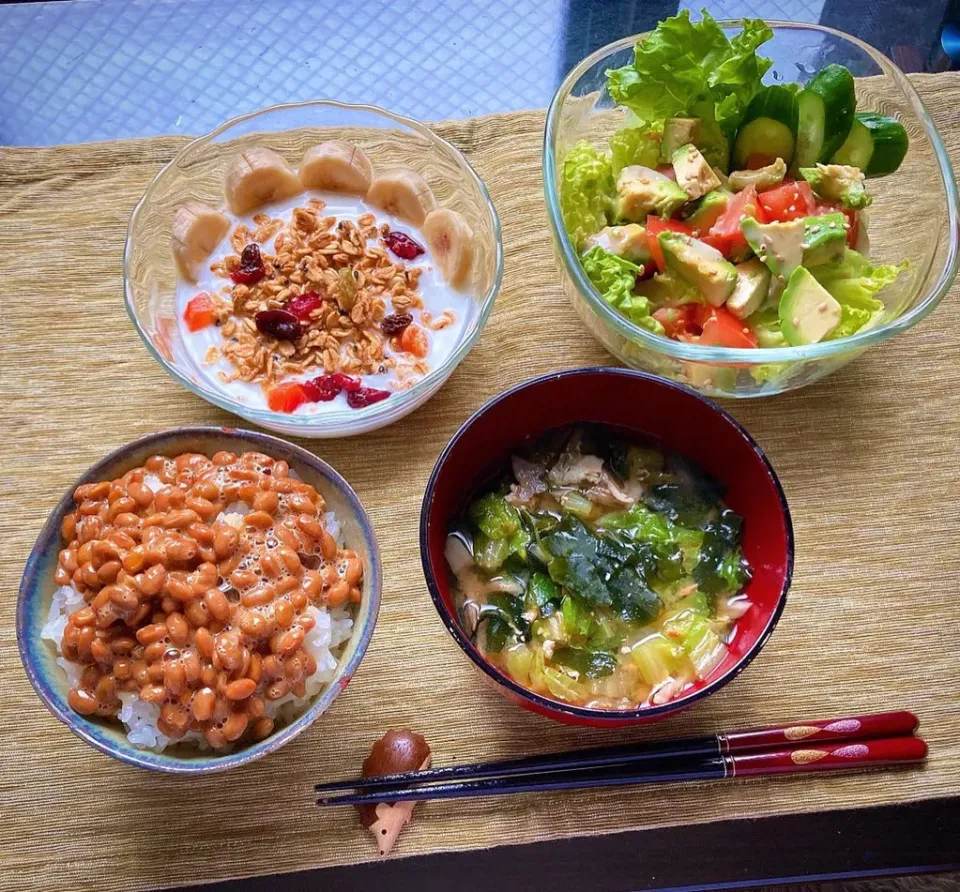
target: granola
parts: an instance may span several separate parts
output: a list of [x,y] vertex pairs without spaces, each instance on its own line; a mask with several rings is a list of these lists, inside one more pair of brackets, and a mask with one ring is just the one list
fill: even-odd
[[394,168],[378,172],[362,147],[342,140],[330,140],[307,149],[296,172],[278,152],[263,146],[247,147],[230,161],[224,179],[225,211],[194,201],[187,202],[174,216],[171,244],[174,260],[185,287],[182,315],[184,327],[199,338],[188,342],[188,350],[213,381],[236,391],[240,402],[264,400],[273,411],[292,412],[305,403],[331,402],[341,396],[350,408],[363,408],[411,386],[432,371],[428,360],[448,353],[471,314],[467,294],[473,271],[474,234],[467,220],[452,209],[439,207],[429,184],[416,171]]
[[[230,243],[236,252],[210,265],[211,271],[226,281],[214,302],[223,340],[219,353],[233,366],[233,371],[218,373],[224,384],[236,380],[269,386],[317,368],[327,375],[340,372],[350,375],[380,374],[400,368],[406,380],[414,367],[419,377],[430,371],[422,356],[414,364],[407,361],[398,339],[386,336],[379,325],[385,316],[424,307],[418,288],[422,270],[390,256],[381,239],[391,231],[387,223],[378,225],[372,213],[363,214],[356,222],[323,215],[324,201],[313,199],[294,209],[289,222],[263,214],[255,215],[256,231],[241,223],[230,234]],[[284,310],[296,296],[317,295],[317,306],[304,316],[298,313],[299,335],[289,340],[270,336],[257,328],[257,315],[270,310]],[[263,277],[250,285],[229,281],[241,264],[240,255],[248,244],[264,242],[273,235],[273,253],[262,253]],[[455,322],[453,311],[447,310],[435,319],[425,312],[423,325],[435,330]]]

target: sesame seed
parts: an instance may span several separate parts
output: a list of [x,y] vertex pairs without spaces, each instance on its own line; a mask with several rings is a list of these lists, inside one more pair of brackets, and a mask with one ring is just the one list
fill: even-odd
[[800,321],[799,317],[794,317],[792,321],[792,323],[795,327],[800,325]]
[[827,225],[832,229],[835,229],[837,225],[836,222],[832,221]]
[[827,303],[824,301],[819,304],[817,308],[819,313],[824,313],[827,311],[828,307]]
[[795,205],[790,205],[788,208],[788,210],[793,211],[797,210]]
[[810,246],[808,243],[804,242],[800,244],[803,251],[808,250]]

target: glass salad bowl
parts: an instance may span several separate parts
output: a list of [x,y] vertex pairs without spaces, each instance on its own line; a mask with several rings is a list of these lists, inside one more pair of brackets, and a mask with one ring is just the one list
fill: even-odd
[[[424,125],[373,106],[343,104],[332,100],[274,106],[233,119],[187,145],[159,172],[136,207],[129,224],[123,262],[126,307],[136,329],[151,354],[169,374],[191,392],[216,405],[271,430],[293,436],[320,438],[358,434],[387,425],[405,416],[432,397],[475,344],[487,320],[502,280],[503,258],[499,219],[484,185],[462,154]],[[171,248],[172,225],[177,210],[192,200],[223,208],[226,171],[242,149],[270,149],[292,168],[299,166],[307,149],[324,141],[346,139],[365,151],[377,172],[400,167],[419,175],[430,186],[439,207],[458,211],[474,233],[472,266],[459,294],[467,295],[455,338],[447,338],[445,350],[416,383],[364,408],[350,408],[342,399],[317,405],[324,410],[308,414],[277,411],[255,405],[225,387],[218,387],[189,350],[178,317],[178,274]],[[263,246],[266,253],[274,251],[272,236]]]
[[[909,263],[896,280],[878,293],[885,307],[877,323],[848,337],[806,345],[756,349],[709,346],[661,337],[630,321],[605,301],[586,275],[564,225],[560,201],[560,170],[565,155],[582,139],[604,148],[610,135],[626,121],[627,110],[618,107],[607,91],[605,71],[632,64],[635,43],[648,35],[629,37],[600,49],[578,64],[561,83],[547,114],[543,156],[546,202],[564,287],[581,320],[597,340],[626,365],[651,371],[718,397],[761,397],[807,386],[843,366],[867,348],[907,330],[933,311],[949,290],[958,269],[958,191],[949,159],[929,114],[909,79],[886,57],[863,42],[841,32],[816,25],[767,22],[774,36],[758,50],[773,63],[763,79],[764,84],[806,82],[829,61],[843,63],[855,77],[858,108],[896,117],[909,133],[909,149],[901,167],[889,176],[867,180],[874,200],[870,210],[870,257],[872,263]],[[728,38],[740,30],[740,22],[719,22]]]

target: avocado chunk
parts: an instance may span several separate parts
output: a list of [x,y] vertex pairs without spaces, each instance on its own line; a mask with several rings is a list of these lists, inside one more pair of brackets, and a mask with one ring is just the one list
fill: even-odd
[[799,168],[799,173],[809,184],[817,196],[828,201],[836,201],[851,209],[859,209],[867,207],[872,203],[872,199],[867,193],[865,187],[865,176],[859,168],[851,165],[817,163],[813,168]]
[[781,282],[785,282],[790,275],[802,262],[805,225],[803,219],[784,222],[760,223],[750,216],[741,221],[741,229],[747,241],[758,257]]
[[693,144],[688,144],[683,146],[674,153],[672,161],[677,180],[677,184],[686,192],[690,199],[696,199],[719,187],[721,183],[711,167],[703,156]]
[[700,198],[685,221],[697,232],[706,233],[717,221],[724,212],[733,196],[731,192],[721,187],[710,192]]
[[606,227],[586,240],[586,252],[598,246],[610,253],[635,263],[648,263],[651,259],[651,253],[645,227],[635,223],[625,224],[627,225]]
[[615,204],[615,215],[618,220],[640,223],[645,221],[648,214],[654,214],[666,218],[670,216],[683,204],[688,200],[687,194],[680,186],[667,176],[656,171],[639,165],[631,165],[621,170],[617,182],[617,198]]
[[797,267],[790,276],[779,305],[778,311],[782,332],[788,344],[795,346],[818,343],[836,329],[841,320],[841,306],[823,286],[819,284],[812,274],[803,267]]
[[717,307],[722,306],[734,290],[737,279],[737,270],[718,250],[685,234],[667,231],[660,233],[658,240],[668,269],[676,273],[681,279],[697,289],[710,304]]
[[674,152],[685,144],[691,143],[696,144],[700,136],[701,128],[700,118],[672,117],[665,120],[660,152],[661,160],[668,163],[672,161]]
[[845,249],[847,232],[849,225],[844,214],[837,212],[814,217],[807,217],[804,221],[803,258],[802,262],[807,267],[838,261],[842,258]]
[[731,172],[728,178],[730,188],[734,191],[740,191],[752,185],[759,190],[772,188],[782,183],[788,169],[783,159],[778,158],[772,164],[753,170],[739,170]]
[[759,260],[754,258],[736,265],[737,279],[734,290],[726,302],[726,308],[735,316],[741,319],[745,319],[758,310],[765,301],[767,297],[772,272]]

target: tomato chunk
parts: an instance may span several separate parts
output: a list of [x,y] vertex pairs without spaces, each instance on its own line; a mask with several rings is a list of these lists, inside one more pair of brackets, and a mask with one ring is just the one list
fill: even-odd
[[759,222],[767,222],[767,218],[759,202],[755,187],[750,185],[733,197],[704,240],[711,238],[717,240],[711,243],[728,258],[745,256],[748,252],[747,241],[740,228],[741,218],[745,216],[752,217]]
[[216,312],[214,303],[208,293],[202,292],[189,301],[184,312],[184,320],[190,332],[197,332],[214,323],[216,319]]
[[652,313],[653,317],[663,325],[666,336],[675,339],[686,339],[699,336],[701,329],[699,321],[703,305],[698,303],[688,303],[673,307],[663,307]]
[[267,397],[268,406],[273,411],[289,413],[295,411],[299,406],[308,401],[308,393],[301,383],[293,382],[279,384],[269,390]]
[[784,222],[805,217],[815,212],[816,202],[811,186],[804,181],[792,181],[786,181],[780,186],[761,192],[759,196],[759,200],[769,220]]
[[649,247],[658,271],[663,272],[665,268],[665,261],[658,239],[660,232],[669,231],[683,233],[689,235],[693,234],[693,229],[684,223],[667,219],[663,219],[654,215],[649,215],[646,222],[646,233]]
[[717,308],[704,306],[700,316],[700,322],[702,331],[698,342],[703,345],[736,348],[757,348],[757,337],[752,330],[744,321],[737,318],[723,307]]
[[846,216],[849,227],[847,231],[846,243],[848,247],[855,248],[858,239],[860,222],[859,214],[856,210],[843,207],[843,206],[822,201],[818,201],[813,212],[817,215],[824,215],[832,213],[842,213]]
[[727,258],[731,255],[733,248],[733,238],[728,236],[708,235],[700,235],[699,240],[719,251]]

